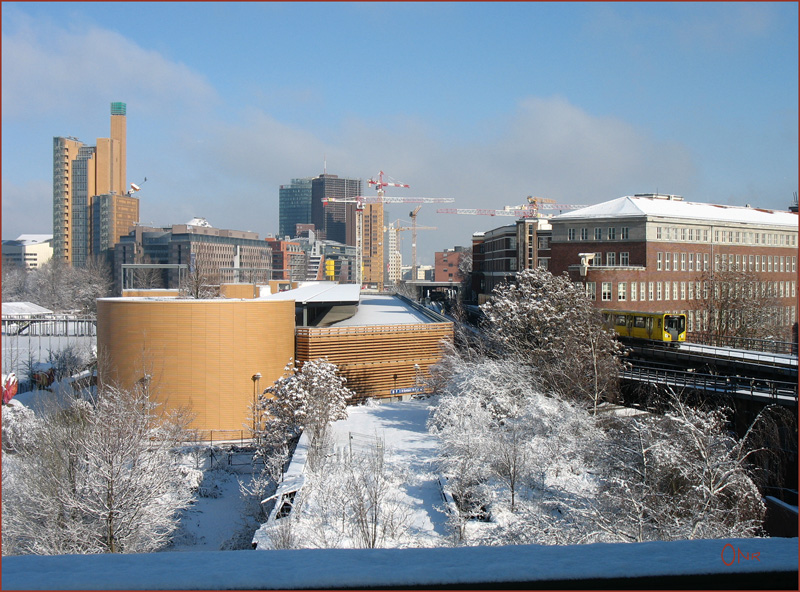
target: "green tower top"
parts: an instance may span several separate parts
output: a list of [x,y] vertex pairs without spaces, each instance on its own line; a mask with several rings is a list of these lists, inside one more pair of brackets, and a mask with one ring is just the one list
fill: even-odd
[[122,102],[111,102],[111,115],[119,115],[126,116],[126,103]]

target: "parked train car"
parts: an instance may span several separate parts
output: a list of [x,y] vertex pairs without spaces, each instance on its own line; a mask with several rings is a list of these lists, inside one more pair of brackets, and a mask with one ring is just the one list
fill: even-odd
[[672,343],[682,342],[686,340],[686,315],[681,313],[651,313],[635,311],[602,310],[603,317],[607,326],[613,329],[620,337],[651,340]]

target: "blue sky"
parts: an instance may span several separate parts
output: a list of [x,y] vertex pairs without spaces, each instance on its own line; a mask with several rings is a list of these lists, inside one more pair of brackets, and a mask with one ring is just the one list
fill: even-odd
[[[128,181],[148,180],[141,190],[141,223],[167,225],[203,215],[216,227],[257,231],[262,237],[277,231],[279,184],[321,173],[326,159],[328,173],[366,179],[382,170],[412,188],[387,190],[388,195],[451,197],[463,208],[496,208],[523,203],[530,194],[569,204],[592,204],[625,195],[657,191],[683,195],[687,200],[786,209],[798,187],[798,3],[215,3],[2,3],[2,237],[52,232],[52,136],[73,135],[90,144],[109,134],[109,103],[122,100],[128,104]],[[439,227],[439,232],[419,232],[420,263],[433,263],[433,251],[470,243],[472,232],[494,228],[512,219],[438,214],[431,204],[420,211],[420,224]],[[387,220],[408,219],[409,206],[387,205]],[[410,259],[410,240],[405,238],[404,257]]]

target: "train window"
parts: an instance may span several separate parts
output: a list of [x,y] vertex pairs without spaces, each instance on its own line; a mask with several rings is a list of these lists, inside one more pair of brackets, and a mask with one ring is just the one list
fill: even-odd
[[665,329],[675,329],[682,333],[686,327],[686,318],[682,315],[667,315],[665,318]]
[[625,326],[626,324],[626,315],[617,315],[616,314],[615,325],[620,326]]
[[644,328],[645,326],[645,317],[641,316],[635,316],[634,319],[634,326],[638,328]]

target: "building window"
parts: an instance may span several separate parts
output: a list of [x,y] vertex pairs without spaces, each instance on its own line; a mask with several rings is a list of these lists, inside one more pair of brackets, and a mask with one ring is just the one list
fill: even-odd
[[627,282],[618,282],[618,301],[627,301]]
[[569,228],[568,231],[568,241],[574,241],[576,233],[574,228]]
[[631,282],[631,301],[637,301],[638,295],[638,291],[637,282]]
[[586,282],[585,289],[586,287],[586,294],[587,298],[591,301],[596,301],[596,282]]
[[616,253],[612,252],[607,252],[606,255],[606,265],[609,266],[615,266],[616,264]]
[[629,238],[629,227],[622,227],[621,230],[621,239],[624,240],[628,240]]
[[688,282],[688,299],[693,301],[694,297],[694,282],[689,281],[691,282]]
[[688,231],[688,239],[691,243],[694,239],[694,229],[690,228]]
[[694,253],[689,253],[688,266],[688,271],[694,271]]
[[663,260],[662,262],[663,257],[663,253],[658,251],[657,256],[657,271],[661,271],[662,270]]
[[588,228],[584,228],[586,227],[582,228],[581,227],[581,232],[580,236],[582,241],[584,241],[588,240]]
[[646,282],[640,282],[640,300],[645,302],[646,298]]
[[658,239],[662,239],[662,227],[657,227],[656,230],[656,238]]
[[649,301],[653,301],[654,291],[654,282],[648,282],[648,299]]
[[543,257],[538,259],[538,268],[547,270],[548,268],[549,270],[549,264],[550,258],[545,258]]
[[607,230],[607,234],[608,240],[615,240],[616,238],[616,228],[614,227],[609,227]]
[[597,227],[595,228],[594,229],[594,237],[596,241],[598,241],[602,240],[602,228]]
[[681,228],[680,231],[680,240],[682,241],[686,241],[686,228]]
[[680,287],[680,299],[682,300],[686,300],[686,282],[681,282]]
[[620,255],[620,265],[623,266],[628,266],[629,264],[629,253],[627,252],[621,252]]
[[674,300],[678,300],[678,282],[673,280],[672,285],[672,299]]
[[598,252],[595,252],[593,260],[593,264],[594,264],[598,266],[602,266],[603,261],[602,260],[602,253]]
[[602,282],[602,301],[611,301],[612,297],[612,282]]
[[664,267],[665,271],[670,271],[670,254],[668,251],[665,255],[665,265]]
[[681,271],[686,271],[686,255],[685,253],[681,253]]
[[703,271],[708,271],[709,269],[709,255],[707,254],[703,254]]
[[656,299],[660,301],[661,299],[662,301],[662,282],[657,282],[656,285]]

